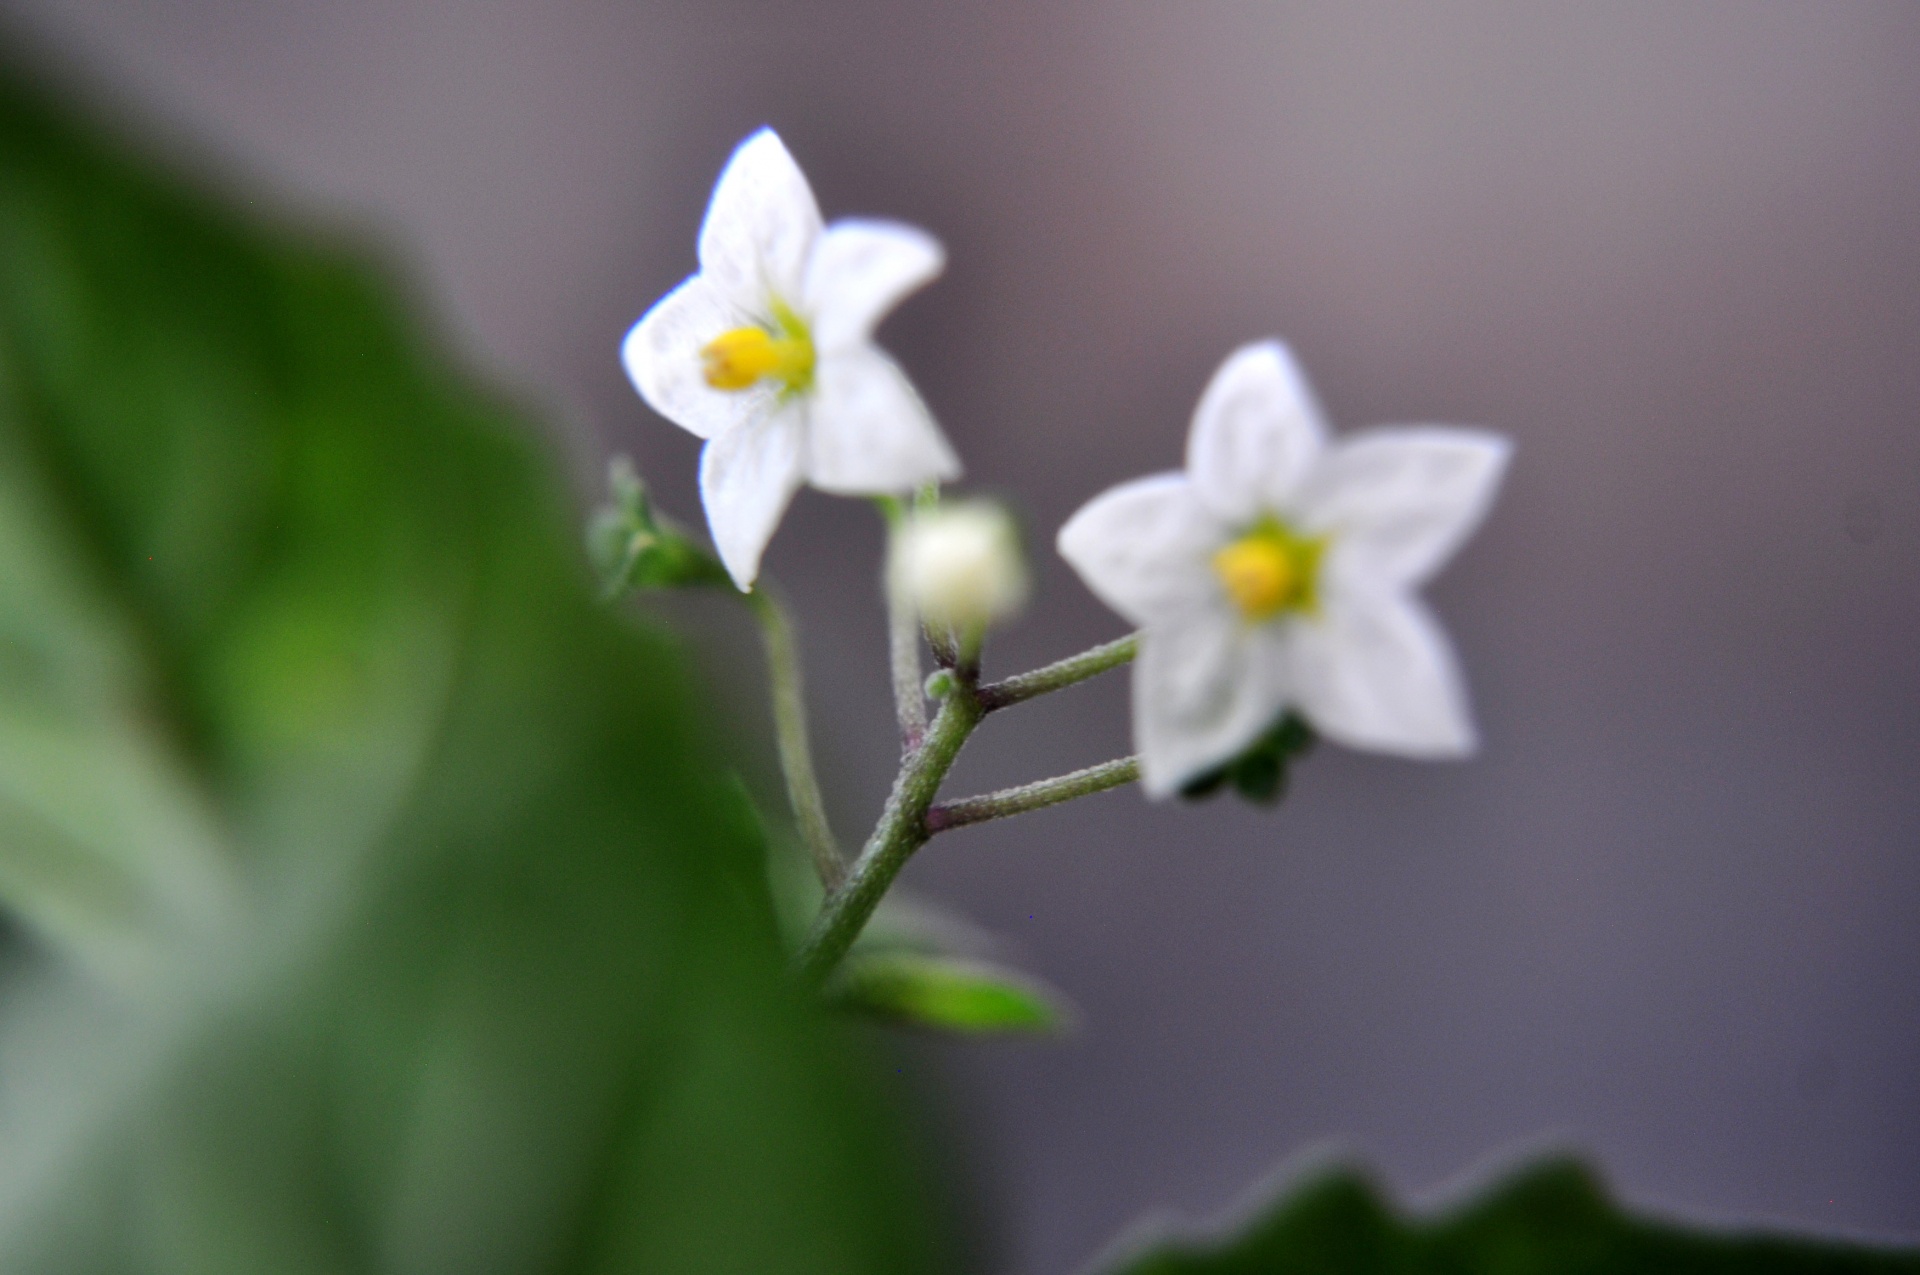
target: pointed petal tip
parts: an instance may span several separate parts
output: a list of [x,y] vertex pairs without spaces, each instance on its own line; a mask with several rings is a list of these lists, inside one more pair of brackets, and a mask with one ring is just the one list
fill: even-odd
[[1140,790],[1149,801],[1160,802],[1174,796],[1190,776],[1167,773],[1163,768],[1152,764],[1144,754],[1141,760]]
[[1471,443],[1478,446],[1484,454],[1486,500],[1490,505],[1504,481],[1513,459],[1516,446],[1510,436],[1483,427],[1465,427],[1458,430]]
[[[754,547],[742,544],[737,538],[723,538],[714,535],[715,551],[732,581],[741,594],[752,593],[765,546]],[[710,517],[708,530],[713,534]]]
[[1478,743],[1468,690],[1443,629],[1413,593],[1368,596],[1351,593],[1328,600],[1325,623],[1301,629],[1295,649],[1300,654],[1298,690],[1302,711],[1318,732],[1343,747],[1415,760],[1458,760],[1472,755]]
[[1137,625],[1189,615],[1205,606],[1213,584],[1203,565],[1222,540],[1222,531],[1192,491],[1186,473],[1171,471],[1125,482],[1096,496],[1076,511],[1056,533],[1055,548],[1087,587],[1102,602]]
[[702,275],[695,274],[655,302],[629,329],[620,343],[621,366],[638,394],[655,412],[701,438],[710,439],[733,427],[754,408],[752,396],[717,392],[706,383],[701,348],[731,322],[731,309]]
[[716,181],[715,193],[728,188],[730,176],[737,181],[744,176],[770,172],[784,173],[800,173],[797,162],[779,135],[771,126],[761,125],[734,146]]
[[752,148],[775,148],[780,152],[790,154],[778,133],[771,125],[763,124],[751,132],[736,145],[729,160],[730,164]]
[[1239,521],[1286,507],[1299,483],[1312,471],[1325,447],[1328,432],[1324,414],[1301,367],[1283,341],[1268,339],[1242,345],[1226,358],[1207,383],[1191,418],[1186,447],[1186,468],[1203,498],[1222,516]]
[[746,592],[755,580],[765,550],[800,483],[801,424],[793,414],[778,414],[743,424],[708,442],[702,452],[699,476],[702,502],[716,551],[736,585]]
[[820,356],[809,406],[807,480],[818,489],[836,495],[877,495],[910,492],[930,481],[949,482],[962,473],[959,458],[899,366],[879,348],[865,343]]
[[722,529],[714,525],[713,512],[708,510],[709,533],[713,540],[715,551],[736,588],[743,594],[752,592],[766,543],[752,544],[738,534],[721,534]]
[[767,291],[797,299],[807,257],[821,228],[818,207],[806,177],[778,135],[763,127],[738,144],[719,176],[697,239],[697,252],[703,276],[735,302],[750,308],[764,305]]
[[1510,436],[1481,426],[1432,425],[1408,427],[1409,432],[1430,434],[1447,439],[1464,448],[1478,453],[1483,470],[1483,480],[1490,488],[1497,487],[1512,459],[1515,445]]
[[1473,723],[1468,720],[1457,720],[1424,737],[1372,742],[1362,746],[1368,750],[1413,761],[1432,762],[1455,762],[1468,760],[1478,753],[1479,743]]
[[803,286],[805,305],[811,310],[816,345],[825,352],[866,343],[882,319],[907,296],[937,277],[945,266],[945,252],[940,243],[924,230],[898,222],[847,217],[825,228],[809,259]]
[[1341,560],[1366,577],[1403,586],[1422,584],[1448,562],[1492,510],[1513,451],[1510,440],[1492,431],[1433,425],[1375,427],[1347,435],[1331,451],[1303,490],[1298,512],[1304,527],[1337,535]]
[[1438,734],[1421,737],[1353,733],[1338,723],[1329,724],[1306,713],[1309,722],[1326,741],[1355,752],[1364,752],[1411,762],[1428,763],[1466,762],[1472,759],[1479,753],[1479,741],[1471,723],[1464,724],[1457,734]]
[[1225,363],[1257,359],[1296,373],[1300,371],[1299,362],[1290,345],[1278,336],[1271,336],[1244,343],[1233,351]]
[[620,341],[619,356],[622,367],[635,391],[652,406],[649,387],[653,379],[651,375],[654,352],[651,347],[649,321],[660,307],[657,301],[655,306],[651,307],[631,324]]
[[1215,373],[1215,379],[1224,378],[1230,371],[1238,375],[1256,375],[1275,385],[1307,391],[1309,384],[1303,365],[1289,343],[1278,337],[1266,337],[1242,344],[1231,352]]
[[1463,762],[1471,759],[1478,753],[1478,742],[1470,731],[1458,738],[1429,740],[1395,746],[1374,746],[1372,750],[1411,761],[1424,762]]
[[621,366],[637,393],[645,394],[641,387],[642,379],[638,370],[641,358],[640,345],[640,332],[645,316],[634,321],[622,336],[618,347]]

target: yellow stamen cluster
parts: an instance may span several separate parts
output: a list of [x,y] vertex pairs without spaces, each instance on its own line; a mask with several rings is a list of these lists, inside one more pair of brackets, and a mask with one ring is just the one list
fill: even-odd
[[777,331],[758,326],[742,327],[725,331],[701,349],[704,377],[711,387],[725,391],[746,390],[764,380],[776,382],[784,395],[803,392],[811,386],[816,354],[806,324],[785,305],[775,305],[773,316]]
[[1211,563],[1228,596],[1247,621],[1264,621],[1285,611],[1312,611],[1317,605],[1317,581],[1319,561],[1326,543],[1322,538],[1303,537],[1271,519],[1216,552]]

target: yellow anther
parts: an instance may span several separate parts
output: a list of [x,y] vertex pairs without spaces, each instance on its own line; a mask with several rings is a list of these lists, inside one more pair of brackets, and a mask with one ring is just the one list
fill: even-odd
[[810,387],[816,355],[805,323],[783,305],[775,305],[774,319],[778,332],[757,326],[737,328],[722,333],[701,350],[705,379],[712,388],[728,391],[745,390],[765,379],[778,382],[783,392],[800,392]]
[[1225,590],[1244,618],[1251,621],[1266,620],[1286,610],[1309,610],[1314,606],[1317,569],[1324,541],[1299,537],[1276,523],[1266,523],[1217,551],[1211,563]]

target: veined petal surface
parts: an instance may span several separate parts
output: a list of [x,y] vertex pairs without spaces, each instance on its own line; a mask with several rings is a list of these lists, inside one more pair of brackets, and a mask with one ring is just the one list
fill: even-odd
[[1422,582],[1443,564],[1481,521],[1494,499],[1512,449],[1507,439],[1482,431],[1431,426],[1375,430],[1351,436],[1333,448],[1304,484],[1296,509],[1306,530],[1330,535],[1340,554],[1357,560],[1354,567],[1387,582],[1408,585]]
[[717,391],[705,382],[702,349],[719,334],[748,321],[727,297],[702,275],[695,275],[657,302],[630,330],[622,344],[621,359],[632,384],[652,409],[694,434],[708,440],[765,411],[764,395]]
[[1114,487],[1083,506],[1058,532],[1057,549],[1090,588],[1106,605],[1141,627],[1223,608],[1226,602],[1211,566],[1211,557],[1225,541],[1229,531],[1200,500],[1186,474],[1170,473],[1143,478]]
[[938,241],[919,229],[896,222],[844,218],[822,232],[808,263],[800,297],[813,325],[812,334],[816,349],[824,353],[846,349],[866,342],[883,316],[905,296],[934,278],[944,266],[945,253]]
[[908,380],[891,358],[870,345],[820,355],[808,404],[806,476],[816,488],[838,494],[888,494],[908,491],[926,482],[950,480],[960,474],[960,464]]
[[803,476],[804,417],[798,406],[782,403],[709,441],[701,454],[700,491],[717,552],[737,586],[744,592],[752,586],[765,548]]
[[1286,654],[1287,632],[1277,625],[1247,626],[1226,615],[1200,615],[1143,630],[1133,672],[1134,732],[1142,769],[1142,787],[1149,798],[1167,797],[1188,780],[1240,753],[1268,728],[1287,703],[1290,691]]
[[702,275],[734,303],[763,313],[769,293],[791,303],[801,295],[807,259],[821,231],[821,216],[808,182],[782,142],[772,130],[763,128],[744,141],[737,149],[717,182],[697,243]]
[[1242,523],[1287,508],[1298,484],[1319,460],[1326,438],[1324,418],[1303,374],[1288,348],[1275,340],[1244,346],[1228,358],[1209,383],[1195,411],[1187,447],[1187,469],[1202,500],[1228,521]]
[[1350,588],[1331,591],[1319,615],[1293,625],[1291,656],[1297,702],[1318,731],[1342,745],[1424,759],[1458,758],[1474,752],[1476,741],[1462,682],[1444,633],[1416,597],[1397,591]]

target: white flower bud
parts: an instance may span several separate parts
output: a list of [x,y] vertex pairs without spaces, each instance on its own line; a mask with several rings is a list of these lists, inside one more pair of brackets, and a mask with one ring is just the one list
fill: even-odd
[[891,565],[894,587],[902,592],[926,621],[964,631],[977,631],[1015,614],[1024,603],[1028,589],[1028,576],[1015,525],[1005,510],[991,503],[976,501],[941,505],[913,514],[900,534]]

